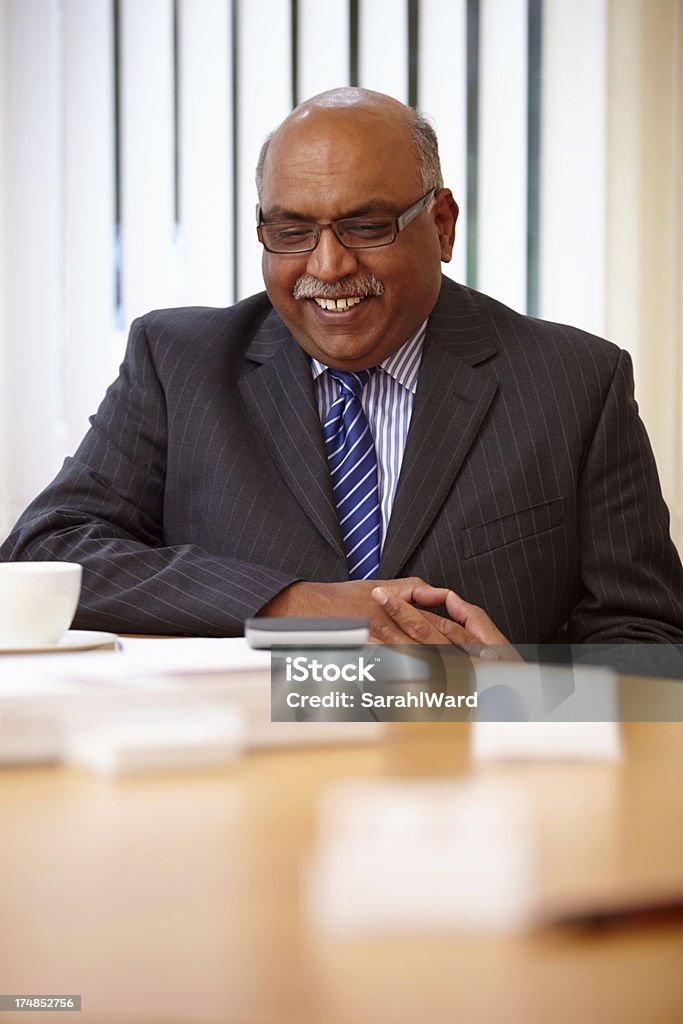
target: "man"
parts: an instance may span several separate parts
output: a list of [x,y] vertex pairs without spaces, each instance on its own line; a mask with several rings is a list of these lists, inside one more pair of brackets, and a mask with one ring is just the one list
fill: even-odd
[[[265,294],[252,297],[227,310],[193,308],[153,312],[134,323],[124,363],[77,453],[26,511],[1,550],[3,558],[77,559],[85,568],[78,627],[157,633],[237,634],[252,615],[362,615],[378,640],[525,643],[683,642],[682,569],[671,539],[653,457],[633,399],[630,358],[612,345],[571,328],[535,321],[441,277],[440,264],[451,259],[458,208],[442,184],[435,135],[426,123],[398,101],[363,89],[341,89],[320,95],[297,108],[265,143],[257,173]],[[362,464],[352,490],[363,504],[356,523],[344,480]]]

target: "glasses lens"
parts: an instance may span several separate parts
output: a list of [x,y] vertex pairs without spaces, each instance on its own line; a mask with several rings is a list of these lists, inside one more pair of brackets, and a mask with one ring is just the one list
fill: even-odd
[[315,225],[296,223],[290,224],[282,223],[278,224],[261,225],[261,233],[264,244],[269,250],[280,253],[308,251],[314,249],[317,241],[317,229]]
[[355,248],[372,247],[387,244],[393,241],[395,236],[393,219],[389,218],[354,218],[341,220],[336,223],[337,234],[341,242],[348,247]]

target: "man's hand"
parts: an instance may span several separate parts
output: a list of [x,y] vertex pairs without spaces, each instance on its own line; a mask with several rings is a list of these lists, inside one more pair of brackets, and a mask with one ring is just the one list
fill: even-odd
[[[507,641],[481,609],[476,609],[491,628],[478,633],[460,619],[455,622],[413,607],[415,603],[434,608],[445,603],[450,614],[457,619],[453,602],[456,598],[452,591],[432,587],[417,577],[383,581],[374,580],[337,583],[316,583],[300,582],[290,585],[259,611],[258,616],[323,617],[357,617],[369,620],[370,640],[387,644],[456,643],[472,656],[496,658],[495,652],[489,651],[488,643],[507,645]],[[480,620],[476,615],[472,621],[472,627],[481,628]],[[384,605],[377,593],[386,594],[388,601]],[[445,600],[451,594],[451,607]]]
[[429,588],[421,578],[413,577],[386,581],[363,580],[333,583],[300,582],[290,585],[261,609],[257,616],[322,617],[351,617],[368,619],[371,636],[376,636],[379,629],[382,633],[382,643],[403,644],[417,642],[401,629],[400,625],[392,620],[372,597],[372,591],[379,585],[393,596],[409,603],[413,600],[413,591],[417,588]]
[[[411,600],[423,608],[416,608],[399,593],[391,592],[383,582],[372,591],[373,600],[380,604],[386,615],[410,639],[406,642],[426,644],[455,644],[472,656],[510,661],[522,661],[520,655],[482,609],[463,600],[451,590],[432,587],[421,582],[413,587]],[[372,635],[380,642],[395,643],[383,636],[383,624],[379,623]],[[430,613],[424,608],[445,606],[450,619]]]

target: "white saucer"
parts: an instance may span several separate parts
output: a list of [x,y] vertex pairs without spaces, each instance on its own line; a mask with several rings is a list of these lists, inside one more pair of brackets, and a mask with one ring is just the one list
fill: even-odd
[[50,644],[10,647],[0,645],[0,654],[43,653],[51,653],[85,651],[97,649],[104,649],[115,650],[117,645],[117,637],[114,633],[79,630],[68,630],[56,644]]

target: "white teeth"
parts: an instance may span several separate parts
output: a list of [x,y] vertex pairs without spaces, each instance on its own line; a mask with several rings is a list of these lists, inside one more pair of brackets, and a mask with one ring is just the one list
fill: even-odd
[[343,311],[363,301],[362,297],[354,297],[334,299],[322,298],[315,297],[316,302],[322,309],[337,311]]

